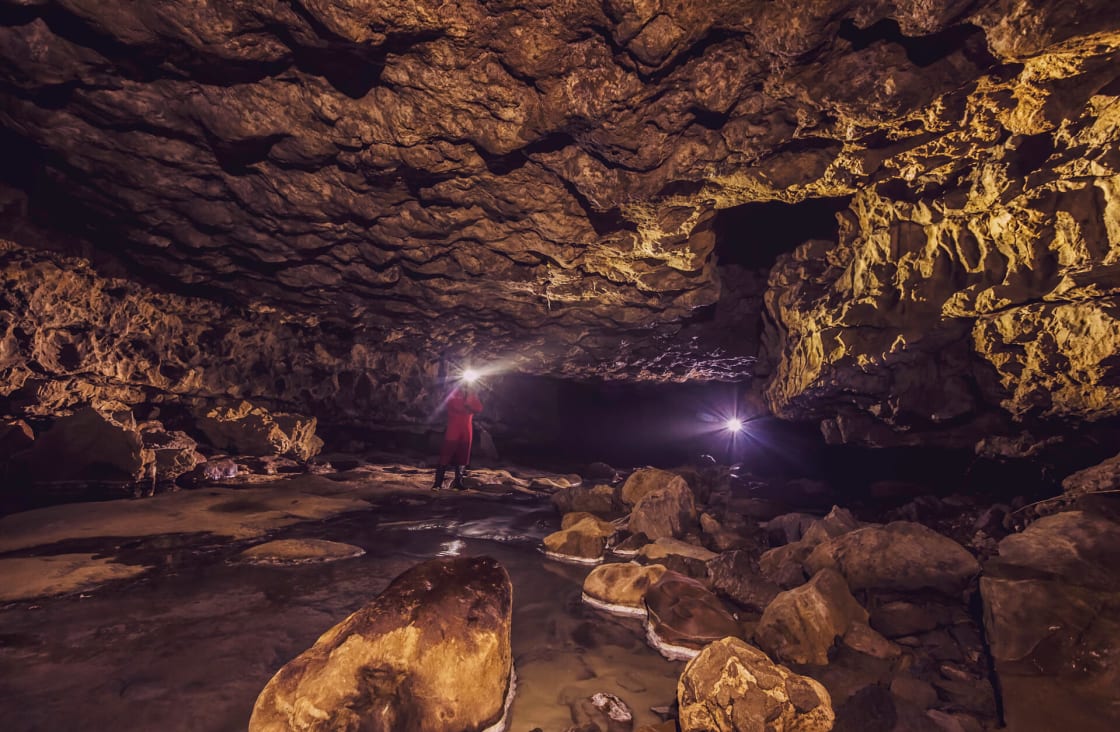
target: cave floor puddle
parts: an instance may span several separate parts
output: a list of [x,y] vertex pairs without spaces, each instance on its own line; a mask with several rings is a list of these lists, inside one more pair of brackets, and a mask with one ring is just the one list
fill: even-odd
[[[82,550],[152,567],[138,578],[116,582],[86,593],[11,603],[0,608],[0,708],[6,730],[245,730],[256,695],[278,668],[314,643],[319,635],[373,598],[407,567],[436,556],[490,555],[507,567],[514,584],[513,650],[518,682],[508,730],[562,730],[573,724],[569,705],[601,691],[617,695],[631,706],[637,726],[660,720],[648,707],[672,704],[683,663],[669,662],[646,646],[640,620],[615,617],[585,606],[580,601],[582,581],[591,568],[554,563],[539,553],[540,538],[559,527],[556,514],[544,496],[412,492],[388,494],[376,499],[373,508],[283,527],[251,540],[229,541],[206,535],[166,535],[82,541]],[[247,546],[279,538],[319,538],[361,546],[365,556],[324,564],[261,566],[231,561]]]

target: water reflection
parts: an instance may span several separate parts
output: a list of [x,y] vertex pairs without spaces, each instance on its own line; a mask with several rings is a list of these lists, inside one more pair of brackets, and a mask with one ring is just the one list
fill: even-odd
[[[158,552],[160,569],[82,600],[72,596],[0,608],[0,690],[6,729],[131,730],[244,730],[256,695],[278,667],[313,644],[321,633],[366,603],[407,567],[435,556],[490,555],[507,567],[514,584],[513,654],[519,683],[509,730],[564,729],[572,724],[571,705],[600,692],[617,695],[633,708],[636,726],[660,721],[648,708],[672,703],[682,664],[667,662],[644,644],[641,622],[595,611],[580,602],[583,579],[591,568],[553,563],[538,552],[540,540],[559,525],[548,501],[535,497],[482,498],[476,495],[388,501],[370,511],[292,527],[267,538],[326,538],[363,547],[366,556],[326,564],[279,567],[229,563],[247,544],[225,543],[216,551],[213,537],[170,553],[158,541],[131,549],[131,560],[152,562]],[[116,544],[106,539],[105,551],[116,553]]]
[[442,557],[456,557],[461,555],[466,547],[466,542],[457,539],[455,540],[441,543],[439,552],[435,556]]

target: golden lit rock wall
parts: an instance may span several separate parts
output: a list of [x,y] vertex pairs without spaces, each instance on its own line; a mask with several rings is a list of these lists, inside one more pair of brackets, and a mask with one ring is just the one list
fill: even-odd
[[1120,199],[1120,88],[1116,63],[1120,56],[1120,34],[1108,33],[1061,43],[1022,61],[1006,78],[986,77],[940,100],[942,134],[920,134],[887,164],[883,182],[860,190],[842,221],[840,244],[808,243],[773,269],[766,304],[779,326],[778,367],[766,393],[775,412],[786,416],[824,420],[826,433],[838,441],[882,441],[881,427],[917,431],[937,428],[1001,409],[1017,418],[1058,417],[1093,420],[1120,415]]
[[391,416],[425,418],[427,390],[433,382],[435,363],[422,361],[413,353],[384,347],[376,351],[344,334],[335,334],[275,312],[244,312],[206,300],[158,293],[130,281],[101,277],[82,259],[28,250],[0,239],[0,393],[18,413],[56,417],[87,403],[108,402],[199,405],[242,399],[322,413],[334,420]]

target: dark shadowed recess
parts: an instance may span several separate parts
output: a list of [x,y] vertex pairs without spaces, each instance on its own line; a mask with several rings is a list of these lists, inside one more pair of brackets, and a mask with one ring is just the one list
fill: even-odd
[[7,129],[0,128],[0,159],[4,159],[4,164],[0,165],[0,182],[26,192],[32,187],[37,173],[41,168],[43,163],[41,150],[20,135]]
[[794,204],[777,201],[750,203],[717,212],[713,226],[716,239],[716,255],[720,264],[734,264],[753,269],[767,269],[773,265],[778,255],[792,251],[806,240],[821,239],[835,242],[838,237],[838,213],[849,208],[851,197],[810,199]]
[[[29,248],[53,250],[89,259],[101,275],[126,277],[155,288],[189,297],[201,297],[234,305],[238,302],[227,288],[207,283],[184,283],[164,271],[144,265],[131,256],[128,243],[133,232],[130,212],[102,208],[74,193],[71,182],[79,178],[71,174],[65,160],[12,131],[0,129],[0,159],[6,162],[0,166],[0,183],[23,192],[27,197],[27,211],[15,211],[0,219],[0,232]],[[19,236],[18,227],[24,217],[36,228],[33,236]]]
[[996,61],[987,48],[982,28],[971,24],[957,25],[936,33],[923,36],[905,36],[894,19],[883,19],[863,30],[850,20],[843,21],[838,36],[851,43],[854,50],[859,50],[880,42],[901,45],[909,61],[920,67],[929,66],[959,50],[964,52],[969,61],[981,68],[993,65]]

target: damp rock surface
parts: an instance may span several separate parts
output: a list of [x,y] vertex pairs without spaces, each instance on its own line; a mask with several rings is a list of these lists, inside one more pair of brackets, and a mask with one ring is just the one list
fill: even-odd
[[752,732],[764,730],[768,726],[778,729],[826,732],[831,729],[835,718],[829,694],[820,683],[773,662],[763,652],[736,638],[725,638],[711,643],[686,666],[679,683],[680,727],[685,732],[705,732],[711,730],[731,732]]
[[824,665],[828,663],[828,653],[837,638],[844,636],[853,625],[866,625],[868,613],[852,596],[843,577],[834,570],[823,569],[801,587],[778,594],[765,608],[754,635],[758,645],[779,662],[799,664]]
[[612,563],[597,567],[588,574],[583,584],[583,594],[592,600],[594,604],[609,606],[633,614],[645,614],[644,598],[650,587],[658,581],[667,570],[661,564],[640,565],[633,563]]
[[413,729],[419,732],[486,728],[499,722],[505,715],[507,696],[512,690],[510,635],[512,614],[512,586],[506,569],[489,557],[430,560],[397,577],[376,599],[322,635],[313,647],[282,667],[261,692],[249,723],[249,730],[328,730],[373,724],[382,730]]
[[242,552],[239,556],[240,560],[250,563],[280,565],[327,562],[353,558],[364,554],[365,550],[358,546],[320,539],[286,539],[267,542],[252,547]]
[[[1115,660],[1120,653],[1120,598],[1116,575],[1120,550],[1120,523],[1107,516],[1075,509],[1039,519],[1019,534],[1010,535],[1000,543],[1000,555],[987,563],[979,584],[984,607],[984,625],[1003,692],[1007,723],[1031,732],[1070,722],[1085,730],[1106,730],[1116,718],[1116,699],[1113,691],[1120,682],[1120,669]],[[1054,688],[1062,690],[1064,704],[1045,703]]]
[[45,556],[5,558],[0,559],[0,577],[4,578],[0,592],[0,603],[31,600],[38,598],[93,590],[104,584],[135,577],[150,568],[144,565],[132,565],[119,563],[110,558],[87,554],[58,554]]
[[909,522],[893,522],[881,527],[864,527],[818,545],[805,560],[805,567],[814,572],[827,568],[838,569],[852,589],[866,589],[870,588],[904,590],[931,588],[950,595],[959,592],[980,572],[980,566],[974,557],[958,543],[920,524]]

